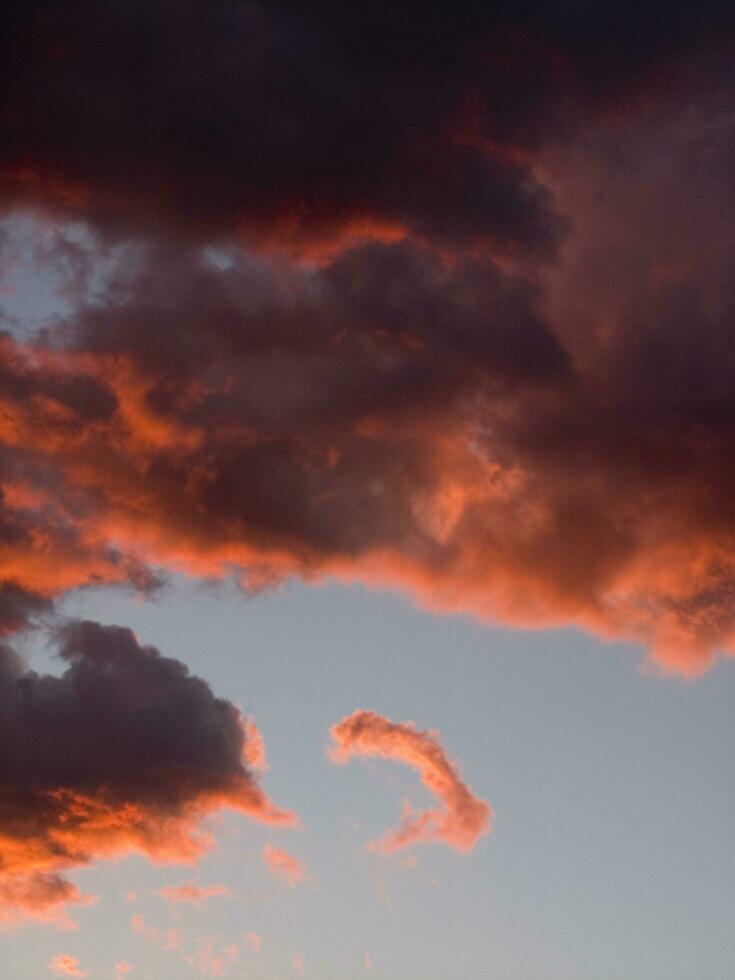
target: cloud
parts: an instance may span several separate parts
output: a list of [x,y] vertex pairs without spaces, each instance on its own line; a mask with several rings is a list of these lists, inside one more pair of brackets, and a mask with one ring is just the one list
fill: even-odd
[[206,936],[198,941],[197,950],[192,962],[201,974],[207,976],[225,976],[229,972],[229,968],[238,960],[240,953],[239,945],[232,943],[223,943],[218,936]]
[[[113,0],[101,15],[80,5],[68,13],[42,2],[32,13],[17,12],[8,25],[11,47],[29,54],[5,66],[9,105],[0,198],[38,205],[91,221],[110,235],[135,230],[206,241],[238,236],[255,243],[306,250],[371,233],[393,238],[409,232],[447,242],[496,243],[507,249],[549,250],[559,230],[543,189],[511,153],[488,154],[464,133],[468,101],[478,100],[488,108],[488,135],[502,146],[535,143],[537,129],[546,129],[553,104],[545,91],[564,87],[551,55],[543,56],[546,26],[539,17],[540,43],[519,46],[514,117],[491,103],[503,73],[491,49],[509,43],[504,21],[476,8],[474,17],[458,17],[457,7],[441,3],[420,35],[406,16],[391,11],[391,42],[377,65],[373,55],[376,38],[384,39],[386,11],[351,5],[348,17],[321,4],[307,14],[297,4],[227,4],[209,12],[187,2],[173,10],[160,3],[133,12],[120,0]],[[130,46],[138,51],[140,73],[133,83],[115,55]],[[535,66],[536,91],[522,87],[523,68]],[[36,82],[50,71],[54,77],[53,94]],[[98,98],[80,100],[94,78]],[[50,117],[59,121],[52,134],[44,123]],[[116,104],[112,116],[102,106]]]
[[67,666],[61,677],[39,675],[26,669],[9,646],[0,647],[0,738],[4,748],[0,762],[2,862],[0,885],[4,898],[19,910],[36,915],[82,898],[64,876],[68,870],[98,859],[137,851],[157,861],[190,861],[196,859],[210,842],[200,823],[207,814],[223,806],[233,807],[261,823],[293,825],[294,815],[272,804],[244,763],[246,733],[242,717],[231,703],[215,697],[205,682],[191,675],[181,662],[161,656],[155,648],[140,645],[131,630],[84,621],[70,621],[56,632],[58,655]]
[[408,804],[404,804],[404,819],[399,828],[386,834],[378,841],[370,845],[372,849],[390,854],[413,844],[441,842],[461,852],[469,852],[474,848],[480,837],[489,832],[492,812],[488,804],[474,795],[461,778],[455,765],[448,760],[435,731],[420,731],[411,723],[396,723],[371,711],[355,711],[330,729],[333,743],[329,753],[333,761],[344,765],[354,755],[374,756],[399,761],[416,769],[424,785],[436,798],[440,806],[417,813]]
[[[32,921],[50,924],[61,930],[74,930],[78,926],[68,913],[68,905],[86,906],[97,900],[95,896],[82,894],[76,885],[56,873],[31,870],[27,872],[3,870],[0,874],[0,930],[10,932]],[[4,841],[4,847],[12,853],[12,841]]]
[[214,897],[229,896],[231,893],[225,885],[219,884],[208,886],[199,886],[190,882],[175,886],[167,886],[157,891],[158,895],[168,901],[175,903],[200,903]]
[[58,975],[82,978],[88,976],[88,972],[80,968],[80,962],[77,958],[66,954],[58,954],[49,962],[49,969]]
[[264,740],[253,718],[247,718],[245,721],[245,759],[250,768],[261,771],[267,770],[268,766]]
[[180,952],[183,946],[183,938],[181,932],[177,928],[171,927],[165,930],[161,930],[148,924],[142,914],[138,913],[132,917],[130,925],[132,931],[136,934],[159,946],[166,952]]
[[[562,10],[558,3],[434,5],[421,30],[394,5],[262,4],[157,4],[53,5],[41,0],[14,11],[9,27],[8,106],[0,170],[0,205],[7,216],[2,258],[30,263],[59,284],[65,307],[38,331],[13,329],[0,343],[0,535],[5,559],[0,584],[0,629],[7,634],[48,614],[55,598],[75,588],[110,582],[150,593],[170,570],[202,577],[233,577],[249,591],[297,574],[309,581],[326,576],[409,590],[425,605],[524,626],[572,625],[645,644],[662,669],[694,675],[735,646],[731,444],[735,411],[730,381],[733,264],[731,20],[729,5],[715,0],[642,13],[629,1]],[[134,80],[115,54],[129,46],[138,53]]]
[[129,975],[134,972],[134,968],[132,964],[126,961],[120,961],[115,963],[115,980],[122,980],[122,978]]
[[292,966],[296,974],[302,977],[306,975],[304,960],[300,954],[294,953],[291,957]]
[[258,934],[252,931],[248,931],[244,934],[248,944],[252,950],[258,953],[262,950],[263,942],[262,937]]
[[270,873],[282,879],[292,887],[305,881],[306,873],[303,863],[284,850],[268,842],[263,847],[262,855],[263,860]]

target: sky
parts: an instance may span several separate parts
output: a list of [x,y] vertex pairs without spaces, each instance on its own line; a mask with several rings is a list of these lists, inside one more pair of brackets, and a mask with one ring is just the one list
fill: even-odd
[[3,975],[21,978],[383,978],[387,980],[728,980],[733,976],[735,604],[733,70],[735,26],[731,5],[542,2],[405,5],[275,2],[32,2],[10,13],[3,76],[0,206],[0,950]]

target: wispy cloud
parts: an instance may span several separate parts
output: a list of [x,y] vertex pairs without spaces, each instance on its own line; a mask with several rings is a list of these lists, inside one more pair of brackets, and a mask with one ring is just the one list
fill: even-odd
[[66,976],[80,978],[86,977],[89,975],[87,971],[83,970],[80,965],[80,961],[76,957],[65,954],[58,954],[49,962],[49,967],[52,972],[60,976]]
[[263,847],[262,856],[265,864],[271,874],[282,879],[292,886],[302,883],[306,878],[306,870],[304,864],[285,850],[268,842]]
[[396,723],[371,711],[356,711],[331,728],[333,744],[329,751],[332,760],[342,765],[355,755],[374,756],[396,760],[417,769],[424,785],[439,801],[439,808],[416,812],[406,803],[401,826],[370,845],[375,850],[391,853],[415,843],[441,842],[461,852],[471,851],[481,836],[489,832],[492,812],[488,804],[474,795],[461,778],[456,766],[448,759],[435,731],[421,731],[412,723]]
[[168,901],[175,903],[201,903],[213,897],[225,897],[231,894],[227,886],[220,884],[215,884],[208,886],[202,886],[190,883],[166,886],[158,890],[156,894]]

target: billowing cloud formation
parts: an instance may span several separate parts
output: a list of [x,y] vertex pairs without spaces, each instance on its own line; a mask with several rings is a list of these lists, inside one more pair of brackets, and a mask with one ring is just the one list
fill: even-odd
[[0,647],[0,837],[0,896],[10,904],[32,913],[79,897],[62,874],[91,860],[136,850],[158,861],[192,860],[207,846],[208,837],[200,828],[200,820],[218,807],[230,806],[263,823],[289,825],[296,817],[272,804],[244,764],[246,730],[236,707],[214,696],[205,682],[190,675],[183,664],[139,644],[131,630],[75,620],[58,631],[58,655],[68,666],[61,678],[28,672],[10,648]]
[[282,879],[292,886],[299,884],[305,880],[306,873],[303,863],[281,848],[267,842],[264,846],[262,854],[264,862],[271,874]]
[[429,605],[532,626],[571,624],[644,642],[661,665],[695,675],[718,651],[735,652],[732,328],[735,307],[731,4],[712,0],[641,11],[639,3],[435,3],[418,18],[395,5],[272,2],[62,4],[36,0],[19,6],[10,19],[0,189],[11,259],[20,223],[41,212],[30,252],[63,291],[65,311],[35,337],[16,329],[0,345],[0,630],[13,631],[40,617],[65,590],[109,581],[151,591],[167,567],[205,576],[233,575],[251,589],[288,575],[337,576],[408,589]]
[[165,900],[175,903],[201,903],[213,897],[222,897],[230,894],[229,890],[225,885],[219,884],[208,886],[201,886],[194,884],[187,883],[176,886],[165,886],[156,893]]
[[411,723],[396,723],[371,711],[358,710],[332,727],[331,734],[334,744],[330,750],[331,759],[340,764],[348,762],[354,755],[373,756],[399,761],[417,769],[424,785],[438,800],[440,807],[416,813],[408,804],[404,804],[404,818],[401,826],[370,846],[387,854],[417,843],[441,842],[461,852],[471,852],[481,836],[489,832],[492,812],[488,804],[475,796],[461,778],[456,767],[447,757],[434,731],[420,731]]

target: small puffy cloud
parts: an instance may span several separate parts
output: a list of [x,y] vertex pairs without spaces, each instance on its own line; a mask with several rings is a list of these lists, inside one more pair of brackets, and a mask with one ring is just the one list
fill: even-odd
[[52,972],[59,976],[66,976],[70,977],[83,978],[88,976],[88,972],[82,969],[79,961],[76,957],[65,954],[58,954],[49,962],[49,967]]
[[[63,930],[77,929],[77,924],[70,916],[67,909],[69,905],[85,906],[94,902],[97,897],[82,894],[74,884],[58,874],[38,871],[14,872],[0,870],[0,930],[7,932],[33,921],[52,925]],[[8,852],[12,850],[7,844]]]
[[175,928],[161,930],[149,924],[145,919],[143,915],[139,913],[132,917],[130,925],[132,931],[136,934],[159,946],[166,952],[180,951],[183,946],[183,939],[180,931]]
[[258,953],[262,950],[263,940],[259,934],[252,931],[246,931],[245,934],[246,941],[252,950]]
[[199,940],[195,957],[193,959],[193,965],[202,975],[219,977],[227,975],[231,966],[238,960],[240,953],[239,945],[233,943],[225,944],[216,936],[207,936]]
[[306,876],[306,871],[303,863],[283,849],[269,843],[265,843],[262,854],[263,860],[270,873],[286,881],[290,886],[294,886],[304,881]]
[[438,801],[438,807],[419,812],[404,803],[403,820],[400,826],[369,846],[374,850],[391,853],[416,843],[442,842],[461,852],[471,851],[481,836],[489,832],[493,812],[487,802],[475,796],[461,778],[457,768],[447,757],[435,731],[420,731],[412,722],[396,723],[374,712],[358,710],[332,727],[331,734],[334,743],[329,752],[332,760],[342,765],[355,755],[373,756],[399,761],[417,770],[424,785]]

